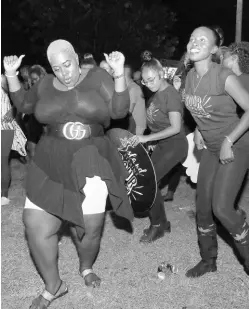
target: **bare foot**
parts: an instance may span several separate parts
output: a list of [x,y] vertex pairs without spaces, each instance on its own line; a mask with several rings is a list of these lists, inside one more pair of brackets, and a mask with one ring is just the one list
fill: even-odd
[[83,277],[85,281],[86,286],[91,287],[99,287],[101,282],[101,280],[95,273],[91,273],[89,274],[84,277]]
[[50,302],[46,300],[40,295],[35,299],[33,300],[32,305],[28,308],[33,309],[44,309],[48,307],[50,303]]

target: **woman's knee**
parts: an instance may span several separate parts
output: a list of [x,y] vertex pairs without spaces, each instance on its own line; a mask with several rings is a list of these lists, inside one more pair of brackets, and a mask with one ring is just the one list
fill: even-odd
[[96,239],[101,237],[103,227],[104,223],[105,214],[103,213],[100,214],[84,215],[85,231],[85,236],[92,238],[92,239]]

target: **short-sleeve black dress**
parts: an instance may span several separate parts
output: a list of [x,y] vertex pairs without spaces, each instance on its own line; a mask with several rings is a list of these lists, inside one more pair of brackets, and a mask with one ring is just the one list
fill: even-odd
[[75,88],[65,91],[58,90],[53,86],[54,76],[49,74],[27,92],[22,89],[11,93],[11,97],[18,110],[25,113],[34,113],[37,119],[51,128],[69,122],[80,122],[84,124],[89,124],[93,133],[90,137],[79,140],[71,140],[48,133],[41,138],[37,146],[35,156],[28,169],[26,186],[27,196],[35,205],[60,218],[76,225],[79,237],[84,235],[84,223],[81,205],[85,197],[83,191],[87,177],[99,176],[107,185],[113,209],[119,215],[129,220],[133,220],[133,212],[126,192],[125,181],[127,174],[118,151],[104,133],[104,128],[108,127],[111,118],[123,118],[129,110],[129,95],[128,90],[118,93],[114,91],[114,83],[107,73],[99,68],[92,68],[86,76]]

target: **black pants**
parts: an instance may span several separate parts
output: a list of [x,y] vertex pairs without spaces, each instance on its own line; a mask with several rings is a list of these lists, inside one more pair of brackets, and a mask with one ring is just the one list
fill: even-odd
[[11,179],[11,175],[9,163],[9,157],[13,141],[14,135],[14,130],[1,130],[1,196],[8,197],[8,191]]
[[184,167],[183,167],[181,163],[179,163],[171,170],[168,176],[168,192],[176,193],[175,192],[179,184],[181,176],[183,172]]
[[[161,179],[175,167],[179,163],[183,162],[187,155],[188,149],[188,143],[186,138],[179,138],[173,137],[166,140],[159,142],[151,157],[155,170],[158,184]],[[152,225],[158,225],[162,222],[167,221],[164,205],[164,200],[158,187],[156,199],[153,206],[149,212],[149,215]]]
[[249,239],[249,227],[245,222],[244,217],[241,213],[237,212],[234,206],[235,200],[241,187],[249,165],[249,148],[245,149],[234,146],[234,161],[228,164],[222,165],[219,160],[219,153],[213,153],[208,150],[203,150],[198,176],[197,187],[197,198],[196,207],[197,215],[198,237],[202,258],[206,259],[217,256],[216,228],[213,215],[215,215],[236,241],[244,241],[243,236],[248,234],[247,238]]

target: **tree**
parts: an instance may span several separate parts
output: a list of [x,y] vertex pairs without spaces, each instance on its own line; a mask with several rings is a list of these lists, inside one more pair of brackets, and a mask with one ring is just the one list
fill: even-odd
[[[68,40],[81,52],[90,52],[99,57],[104,52],[109,52],[113,50],[120,50],[129,55],[139,54],[142,50],[147,49],[160,53],[161,57],[168,58],[173,54],[178,43],[177,38],[171,35],[171,30],[176,20],[176,16],[161,0],[154,0],[152,4],[147,4],[142,0],[74,0],[25,0],[21,1],[5,0],[5,7],[3,7],[3,16],[10,22],[16,33],[19,33],[29,39],[30,43],[29,50],[30,54],[36,54],[45,49],[52,40],[60,38],[64,38]],[[6,1],[11,9],[11,13],[14,18],[5,14],[6,8]]]

